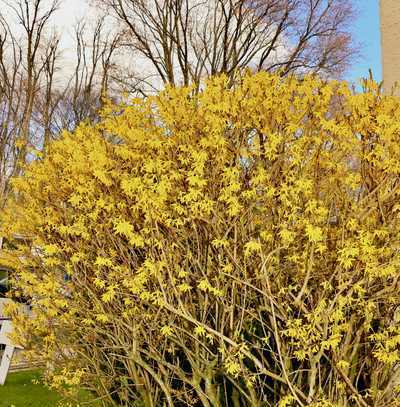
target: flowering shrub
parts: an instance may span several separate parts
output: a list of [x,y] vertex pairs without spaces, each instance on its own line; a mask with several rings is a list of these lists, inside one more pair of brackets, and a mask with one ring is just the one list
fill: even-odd
[[109,405],[180,406],[335,406],[354,405],[395,406],[400,388],[399,269],[400,193],[400,104],[398,98],[383,96],[375,82],[365,82],[365,93],[353,94],[345,83],[323,81],[311,75],[299,80],[260,73],[241,77],[232,87],[224,76],[211,79],[204,90],[194,97],[189,88],[170,88],[155,97],[134,100],[127,106],[107,106],[100,124],[82,124],[73,134],[65,132],[61,140],[53,143],[45,157],[28,166],[24,177],[14,180],[15,199],[4,215],[2,230],[10,238],[17,233],[29,237],[33,243],[6,251],[7,261],[14,264],[14,293],[31,299],[33,316],[29,318],[12,308],[20,344],[49,362],[48,383],[61,389],[65,384],[88,386]]

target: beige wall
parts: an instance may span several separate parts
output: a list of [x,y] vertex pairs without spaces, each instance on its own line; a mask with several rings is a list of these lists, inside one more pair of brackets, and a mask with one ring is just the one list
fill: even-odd
[[400,0],[380,0],[381,35],[382,57],[383,78],[385,91],[389,92],[390,91],[395,81],[400,81]]

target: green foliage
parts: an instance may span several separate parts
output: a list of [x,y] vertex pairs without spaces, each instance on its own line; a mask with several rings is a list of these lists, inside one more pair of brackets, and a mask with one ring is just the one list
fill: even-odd
[[325,82],[311,75],[300,80],[261,73],[240,78],[230,87],[225,76],[211,79],[204,90],[195,96],[187,88],[170,88],[156,97],[133,100],[129,106],[107,106],[100,124],[83,124],[72,134],[66,132],[61,140],[52,144],[45,158],[28,166],[24,177],[14,181],[16,197],[3,219],[3,231],[10,237],[16,233],[30,238],[33,244],[8,251],[8,262],[15,267],[15,294],[31,298],[34,317],[28,318],[15,307],[9,310],[18,326],[18,341],[50,363],[49,382],[55,387],[87,385],[111,405],[178,406],[338,406],[353,405],[396,406],[400,389],[398,308],[400,304],[399,271],[400,100],[381,95],[377,84],[367,81],[365,93],[353,95],[345,83]]

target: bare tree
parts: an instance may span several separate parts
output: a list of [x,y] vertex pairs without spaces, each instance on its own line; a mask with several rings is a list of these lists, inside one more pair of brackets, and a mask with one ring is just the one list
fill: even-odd
[[[36,145],[33,117],[35,100],[46,79],[45,71],[55,58],[58,46],[58,40],[57,36],[48,37],[46,31],[51,17],[57,9],[59,1],[55,0],[46,3],[46,7],[43,7],[44,0],[20,0],[16,1],[2,1],[4,11],[0,15],[0,95],[1,113],[0,122],[1,126],[0,135],[0,160],[1,164],[0,173],[0,200],[2,205],[9,189],[9,179],[20,171],[29,154],[29,147]],[[47,89],[52,86],[50,78],[47,78]]]
[[327,75],[340,75],[355,54],[349,29],[354,13],[351,0],[94,0],[96,4],[102,5],[117,21],[125,40],[124,45],[132,60],[137,62],[138,70],[130,76],[136,79],[134,86],[137,90],[156,88],[165,83],[180,84],[198,83],[202,77],[223,72],[230,75],[238,68],[249,67],[255,70],[279,70],[283,73],[311,71]]
[[58,70],[57,63],[60,58],[59,47],[60,38],[55,35],[47,42],[42,62],[43,66],[43,76],[41,85],[34,99],[34,103],[32,115],[35,125],[35,127],[41,129],[39,133],[40,138],[35,144],[46,146],[50,140],[53,132],[53,123],[52,123],[54,112],[59,103],[63,93],[57,92],[55,90],[56,74]]
[[[63,56],[60,47],[60,37],[53,29],[52,18],[57,10],[61,0],[0,0],[4,7],[0,10],[0,204],[4,203],[8,194],[10,177],[22,171],[24,163],[35,157],[35,150],[43,150],[50,140],[57,137],[63,128],[72,129],[81,121],[88,118],[94,120],[102,103],[102,99],[109,94],[111,75],[115,69],[114,54],[118,47],[120,36],[105,26],[105,20],[102,16],[96,21],[93,29],[84,21],[79,22],[75,28],[76,51],[71,73],[62,68]],[[64,78],[70,74],[69,80]]]
[[21,140],[20,158],[25,161],[26,149],[27,145],[33,140],[29,140],[31,120],[33,112],[35,98],[40,86],[43,73],[56,50],[58,46],[58,40],[55,36],[46,46],[45,31],[51,18],[59,6],[61,0],[53,0],[49,3],[42,0],[19,0],[17,1],[4,1],[5,4],[13,11],[18,23],[22,28],[22,43],[21,47],[24,55],[23,64],[24,98],[24,106],[23,110],[19,136]]
[[96,120],[103,103],[103,98],[111,97],[111,75],[116,69],[114,55],[118,49],[120,36],[105,26],[105,16],[100,16],[95,22],[94,27],[90,27],[87,21],[82,20],[77,23],[74,29],[75,53],[75,60],[70,80],[63,88],[53,89],[52,94],[56,103],[49,105],[54,107],[51,117],[51,134],[54,139],[64,129],[72,130],[83,120]]
[[9,179],[13,173],[18,153],[18,143],[19,131],[21,123],[21,111],[24,105],[23,92],[23,82],[20,74],[23,62],[23,57],[22,50],[16,39],[12,34],[7,23],[4,19],[0,19],[0,123],[0,198],[1,204],[8,189]]

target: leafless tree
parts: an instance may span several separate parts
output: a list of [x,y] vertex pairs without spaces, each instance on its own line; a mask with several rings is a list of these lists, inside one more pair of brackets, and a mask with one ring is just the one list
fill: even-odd
[[19,130],[21,122],[21,111],[24,105],[23,94],[23,83],[21,79],[20,73],[23,62],[23,58],[22,51],[16,39],[12,34],[6,21],[1,18],[0,23],[0,126],[0,198],[4,197],[8,188],[8,181],[13,172],[14,165],[17,160]]
[[[2,203],[7,194],[10,177],[20,170],[23,162],[27,159],[30,146],[34,145],[33,117],[35,100],[43,81],[44,72],[56,52],[58,45],[58,37],[47,38],[45,33],[48,22],[58,6],[58,0],[49,2],[46,8],[42,7],[43,0],[22,0],[18,1],[2,1],[2,10],[6,11],[0,14],[0,92],[1,113],[0,180],[1,187],[0,196]],[[16,24],[19,29],[14,29]],[[14,24],[9,22],[15,20]]]
[[[64,88],[53,90],[53,95],[57,95],[57,102],[54,109],[51,122],[53,138],[57,136],[62,129],[73,129],[83,120],[96,120],[98,113],[102,106],[103,98],[111,96],[112,90],[110,84],[111,74],[115,72],[116,67],[114,56],[118,49],[120,36],[105,26],[105,18],[101,15],[95,22],[94,27],[90,27],[86,21],[82,20],[77,23],[74,30],[75,50],[75,61],[71,77]],[[116,94],[119,90],[114,90]]]
[[49,60],[53,59],[58,47],[58,39],[55,35],[48,43],[45,38],[46,29],[51,18],[59,6],[61,0],[53,0],[49,3],[45,4],[45,0],[20,0],[16,1],[3,1],[13,11],[18,23],[22,28],[22,33],[21,37],[22,43],[20,46],[23,53],[23,70],[20,74],[24,85],[23,90],[24,100],[24,104],[19,132],[19,136],[21,140],[20,158],[25,161],[26,148],[32,140],[29,139],[31,122],[34,106],[35,98],[39,90],[44,70],[48,67]]
[[[24,163],[35,156],[34,150],[43,150],[50,140],[56,138],[63,128],[73,129],[79,122],[87,118],[94,119],[101,105],[102,98],[108,95],[110,84],[110,76],[114,68],[113,55],[118,47],[119,37],[105,27],[104,17],[98,18],[92,31],[87,23],[80,21],[75,28],[76,55],[71,73],[62,70],[63,56],[60,47],[60,36],[53,30],[52,18],[62,0],[0,0],[2,7],[0,13],[0,205],[8,194],[9,178],[21,171]],[[69,80],[61,79],[70,74]]]
[[279,70],[283,73],[311,71],[327,75],[340,75],[355,54],[349,28],[355,14],[351,0],[94,0],[95,4],[100,4],[116,19],[124,39],[124,45],[132,60],[137,62],[137,71],[130,76],[136,79],[135,86],[137,90],[154,87],[167,83],[176,85],[181,84],[198,83],[202,77],[223,72],[230,75],[238,68],[249,67],[255,70]]

